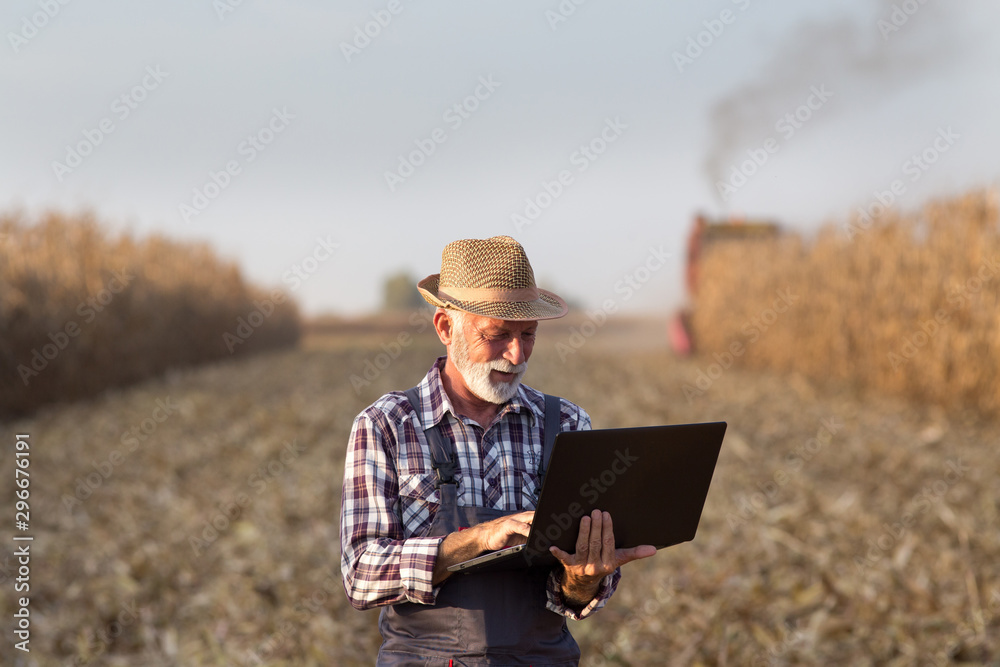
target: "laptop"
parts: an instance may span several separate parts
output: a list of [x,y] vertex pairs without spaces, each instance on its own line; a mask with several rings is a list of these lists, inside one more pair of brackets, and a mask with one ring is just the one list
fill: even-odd
[[449,567],[449,571],[467,573],[533,567],[548,567],[557,562],[548,549],[553,545],[574,554],[580,518],[598,509],[609,512],[612,517],[617,549],[650,544],[660,549],[694,539],[727,427],[726,421],[708,423],[562,432],[557,435],[547,472],[526,543],[485,554]]

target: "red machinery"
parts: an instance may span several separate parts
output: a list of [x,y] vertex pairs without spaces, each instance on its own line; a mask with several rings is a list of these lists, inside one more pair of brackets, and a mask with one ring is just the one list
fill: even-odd
[[674,352],[680,356],[688,356],[694,352],[696,344],[691,326],[691,307],[697,297],[700,278],[700,259],[704,251],[711,245],[727,241],[741,242],[746,240],[771,238],[780,234],[780,227],[775,223],[763,221],[748,221],[742,218],[733,217],[709,221],[702,213],[695,217],[688,240],[685,281],[690,305],[675,313],[668,324],[668,337],[670,345]]

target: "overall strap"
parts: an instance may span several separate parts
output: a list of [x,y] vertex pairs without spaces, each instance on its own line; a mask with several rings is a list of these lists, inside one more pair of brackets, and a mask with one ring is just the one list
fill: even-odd
[[551,457],[555,439],[560,430],[561,413],[560,398],[556,396],[545,394],[544,413],[544,441],[541,465],[539,471],[539,481],[544,480],[549,461]]
[[[432,465],[437,475],[437,486],[455,483],[456,461],[453,441],[443,439],[437,424],[422,429],[430,447]],[[419,386],[408,389],[404,393],[418,416],[418,423],[422,423],[423,416],[419,394]]]
[[[446,444],[440,433],[439,425],[433,425],[423,430],[430,447],[432,464],[438,477],[438,486],[442,483],[454,483],[456,465],[454,443],[448,440]],[[561,412],[560,397],[544,394],[544,440],[541,465],[539,469],[539,479],[543,480],[551,457],[555,439],[560,430]],[[419,395],[419,387],[412,387],[404,392],[420,420],[423,417]]]

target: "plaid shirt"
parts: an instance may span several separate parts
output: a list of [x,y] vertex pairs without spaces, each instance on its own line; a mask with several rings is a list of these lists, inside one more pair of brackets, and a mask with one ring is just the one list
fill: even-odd
[[[534,510],[540,488],[537,472],[542,452],[543,394],[522,384],[516,396],[501,407],[493,423],[486,430],[469,418],[458,418],[443,387],[440,376],[446,357],[439,357],[419,385],[421,400],[419,419],[402,392],[392,392],[381,397],[355,419],[346,456],[341,515],[342,574],[348,598],[355,608],[364,609],[407,601],[433,605],[440,587],[432,585],[433,572],[441,537],[426,537],[440,502],[429,450],[420,424],[440,424],[443,437],[454,439],[457,457],[457,503],[461,506],[478,506],[510,511]],[[566,606],[559,589],[560,568],[554,568],[547,581],[547,609],[577,620],[588,616],[605,605],[618,585],[620,569],[604,578],[594,599],[579,613]],[[580,407],[562,399],[560,430],[585,430],[591,427],[589,416]]]

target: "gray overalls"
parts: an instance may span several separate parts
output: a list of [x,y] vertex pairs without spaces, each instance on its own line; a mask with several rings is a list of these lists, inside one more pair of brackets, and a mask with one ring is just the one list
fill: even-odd
[[[422,665],[450,666],[517,665],[577,667],[580,657],[579,648],[569,631],[564,617],[546,609],[546,581],[549,569],[534,568],[507,571],[452,575],[442,584],[434,606],[406,602],[383,607],[378,625],[384,640],[379,652],[377,665],[391,667]],[[440,504],[427,536],[440,536],[512,513],[493,509],[457,505],[457,485],[454,478],[456,457],[454,441],[442,437],[436,425],[423,431],[430,447],[432,463],[438,477]],[[559,425],[559,398],[546,395],[542,463],[539,473],[540,486]],[[413,388],[405,392],[417,414],[421,414],[418,392]]]

